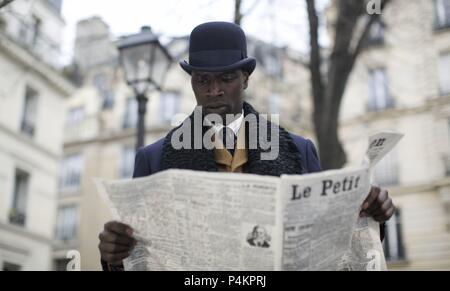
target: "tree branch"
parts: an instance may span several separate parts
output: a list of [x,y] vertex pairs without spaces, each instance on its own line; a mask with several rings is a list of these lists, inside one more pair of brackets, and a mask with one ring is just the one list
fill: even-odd
[[235,7],[234,14],[234,22],[239,25],[241,25],[243,20],[245,16],[249,15],[258,5],[258,4],[262,2],[261,0],[253,0],[255,1],[251,4],[253,5],[249,7],[245,13],[242,12],[242,8],[243,0],[234,0]]
[[334,45],[333,50],[330,56],[327,89],[325,95],[326,103],[326,108],[323,109],[328,113],[328,118],[335,118],[338,114],[342,99],[349,76],[353,67],[352,58],[351,45],[355,30],[356,25],[359,19],[365,12],[365,1],[357,0],[338,0],[338,16],[336,26]]
[[242,11],[241,13],[242,0],[235,0],[234,20],[234,23],[238,25],[241,25],[242,20],[243,16]]
[[335,37],[334,41],[334,45],[331,57],[332,59],[337,58],[344,57],[348,57],[350,53],[349,50],[353,37],[356,24],[359,18],[362,14],[364,10],[364,1],[358,0],[338,0],[338,17],[336,23]]
[[324,90],[324,86],[322,78],[321,70],[321,62],[322,62],[320,50],[319,39],[319,20],[317,15],[316,6],[315,0],[306,0],[307,4],[307,8],[310,28],[310,61],[309,66],[311,73],[312,85],[312,89],[314,98],[315,108],[319,108],[323,101]]
[[[314,99],[314,122],[316,135],[318,142],[323,169],[334,169],[342,167],[346,161],[346,154],[338,135],[339,121],[339,114],[342,101],[349,78],[355,63],[364,46],[366,39],[370,32],[372,25],[379,19],[380,14],[367,17],[366,6],[367,1],[359,0],[335,0],[333,9],[337,9],[337,16],[335,28],[334,44],[328,61],[326,82],[322,77],[320,69],[322,60],[320,55],[319,36],[319,21],[315,5],[315,0],[306,0],[310,25],[310,32],[311,58],[310,65],[313,95]],[[358,26],[364,18],[368,19],[363,25],[362,30],[358,30]],[[381,6],[383,10],[390,0],[382,0]]]
[[15,0],[0,0],[0,9],[6,6]]

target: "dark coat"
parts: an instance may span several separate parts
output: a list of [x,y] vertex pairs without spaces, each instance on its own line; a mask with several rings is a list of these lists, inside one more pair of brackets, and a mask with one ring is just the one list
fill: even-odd
[[[135,178],[148,176],[160,172],[162,169],[161,164],[161,160],[165,138],[159,140],[151,145],[141,149],[137,152],[133,177]],[[304,169],[304,173],[311,173],[320,172],[321,168],[317,152],[314,145],[311,141],[290,133],[290,135],[296,146],[302,158],[298,168]]]

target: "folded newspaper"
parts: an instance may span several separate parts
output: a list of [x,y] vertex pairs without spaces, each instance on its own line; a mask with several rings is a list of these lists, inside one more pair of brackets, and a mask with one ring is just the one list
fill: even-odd
[[132,226],[138,243],[130,257],[124,261],[125,270],[197,270],[216,271],[325,270],[387,270],[379,232],[379,224],[368,218],[359,218],[360,207],[370,191],[372,167],[396,145],[403,135],[392,132],[383,132],[370,137],[366,158],[361,167],[330,171],[310,175],[273,177],[243,174],[214,173],[179,170],[169,170],[148,177],[123,181],[96,181],[99,192],[107,201],[115,219]]

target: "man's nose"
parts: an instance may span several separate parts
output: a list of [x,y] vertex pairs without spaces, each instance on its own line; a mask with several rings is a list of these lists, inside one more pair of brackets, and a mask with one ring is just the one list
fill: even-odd
[[211,82],[208,92],[208,96],[211,97],[221,96],[225,94],[224,93],[221,87],[220,81],[216,80],[215,80]]

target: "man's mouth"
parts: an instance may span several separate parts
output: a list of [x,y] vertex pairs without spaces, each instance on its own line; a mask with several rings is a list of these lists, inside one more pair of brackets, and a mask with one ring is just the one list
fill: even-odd
[[206,109],[212,110],[216,110],[221,109],[228,108],[228,105],[224,104],[212,104],[214,105],[210,105],[206,106]]

